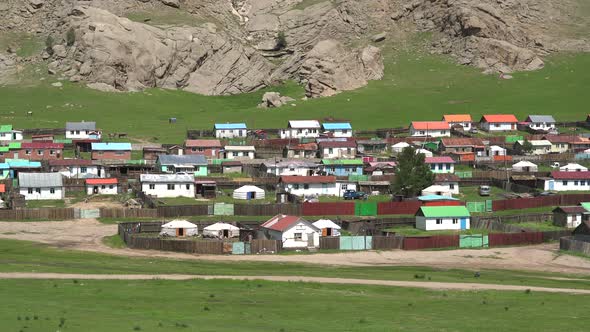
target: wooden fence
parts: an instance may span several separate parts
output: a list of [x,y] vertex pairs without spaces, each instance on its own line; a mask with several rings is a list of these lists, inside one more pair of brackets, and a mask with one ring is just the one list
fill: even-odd
[[108,208],[100,208],[100,216],[104,218],[158,218],[158,213],[157,209],[130,209]]
[[538,244],[543,242],[543,232],[522,232],[520,233],[491,233],[488,235],[489,241],[489,246],[507,246],[529,244]]
[[372,248],[376,250],[382,250],[401,249],[403,248],[404,236],[372,236]]
[[293,215],[301,215],[302,208],[300,204],[234,204],[234,215],[243,216],[273,216],[278,214]]
[[169,206],[157,206],[157,213],[158,217],[167,218],[185,216],[205,216],[210,214],[210,209],[208,205],[191,205]]
[[251,254],[264,253],[276,253],[282,251],[282,242],[277,240],[256,239],[251,241]]
[[560,238],[560,249],[562,250],[573,251],[587,255],[590,255],[590,236],[576,235],[577,236],[564,237]]
[[40,208],[36,209],[27,209],[5,210],[0,210],[0,220],[25,220],[29,219],[38,220],[63,220],[74,219],[80,216],[76,214],[76,209],[72,208]]
[[434,248],[459,248],[459,235],[434,235],[436,236],[414,237],[405,237],[403,241],[403,250],[414,250]]

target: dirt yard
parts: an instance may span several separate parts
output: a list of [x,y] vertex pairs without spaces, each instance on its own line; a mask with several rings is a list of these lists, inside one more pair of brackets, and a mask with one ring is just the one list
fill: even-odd
[[0,238],[34,241],[48,244],[56,247],[105,253],[128,256],[160,257],[225,261],[250,261],[291,262],[332,265],[367,266],[389,265],[394,266],[427,266],[445,268],[531,270],[590,275],[590,260],[578,257],[558,254],[558,244],[545,244],[532,246],[470,250],[412,251],[372,251],[341,253],[304,255],[258,255],[240,256],[196,255],[179,253],[124,249],[115,249],[105,246],[102,242],[103,237],[116,234],[118,226],[102,224],[93,219],[50,222],[0,222]]

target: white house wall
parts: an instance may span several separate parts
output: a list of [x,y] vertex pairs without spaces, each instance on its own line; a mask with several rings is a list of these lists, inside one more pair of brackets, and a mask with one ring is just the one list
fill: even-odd
[[105,185],[87,185],[87,195],[91,195],[95,194],[94,192],[94,188],[97,187],[98,189],[98,195],[117,195],[118,193],[118,189],[117,185],[113,184],[107,184]]
[[216,138],[231,138],[246,137],[247,135],[247,130],[245,129],[217,129],[219,130],[215,130]]
[[41,192],[39,193],[36,192],[36,188],[32,188],[34,192],[30,193],[27,187],[19,189],[20,194],[25,196],[25,200],[60,200],[64,198],[63,191],[63,187],[54,187],[54,193],[51,193],[51,188],[41,188]]
[[[564,180],[546,180],[544,184],[544,190],[559,191],[586,191],[590,190],[590,179],[585,180],[566,180],[566,182],[564,185]],[[553,186],[551,186],[551,182],[553,182]]]
[[516,130],[516,124],[508,123],[492,123],[484,122],[482,125],[482,129],[493,132],[494,131],[509,131]]
[[59,172],[59,173],[68,178],[98,178],[96,177],[104,178],[106,177],[105,172],[101,172],[100,177],[97,170],[99,170],[98,166],[86,166],[86,172],[82,173],[80,166],[70,166],[67,171],[65,169]]
[[[194,183],[170,183],[174,185],[174,190],[168,190],[168,183],[148,183],[144,182],[142,185],[142,190],[145,194],[154,196],[162,198],[171,197],[195,197],[195,190]],[[150,189],[150,184],[154,185],[154,189]]]
[[323,159],[332,159],[341,158],[345,159],[352,158],[356,157],[356,148],[324,148],[322,152]]
[[445,130],[417,130],[411,127],[410,132],[411,136],[416,137],[449,137],[451,136],[450,132],[450,128]]
[[[457,219],[457,223],[453,224],[453,218],[431,218],[426,218],[422,216],[416,216],[416,228],[429,231],[432,230],[461,230],[461,218],[454,218]],[[465,216],[466,222],[466,229],[470,229],[470,218]],[[442,224],[436,224],[436,219],[442,219]]]
[[320,132],[319,128],[310,128],[294,129],[291,128],[287,129],[281,130],[280,135],[282,139],[291,138],[315,138],[319,137]]
[[339,192],[338,187],[337,189],[336,183],[328,183],[325,187],[321,184],[314,183],[309,185],[308,189],[303,189],[305,188],[304,184],[299,184],[298,189],[295,189],[296,185],[294,184],[288,184],[285,186],[285,190],[290,193],[297,196],[323,195],[328,196],[337,196]]

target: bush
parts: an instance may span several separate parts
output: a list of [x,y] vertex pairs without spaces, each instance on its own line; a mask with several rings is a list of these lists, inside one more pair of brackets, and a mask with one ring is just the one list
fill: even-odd
[[277,37],[277,47],[278,49],[282,49],[286,47],[287,45],[286,37],[284,32],[283,31],[279,31]]
[[45,41],[46,51],[51,55],[53,55],[53,52],[54,40],[52,36],[48,36]]
[[66,36],[66,41],[68,46],[70,46],[74,45],[76,38],[75,30],[72,28],[71,28],[67,31]]

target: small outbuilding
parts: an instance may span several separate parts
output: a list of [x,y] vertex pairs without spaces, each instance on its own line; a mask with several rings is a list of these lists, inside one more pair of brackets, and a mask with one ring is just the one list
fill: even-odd
[[320,236],[324,237],[327,236],[340,236],[340,229],[342,228],[331,220],[327,219],[321,219],[313,223],[313,227],[314,226],[320,230]]
[[246,185],[241,187],[234,190],[232,197],[235,199],[245,200],[264,199],[265,197],[265,191],[262,189],[258,187],[250,185]]
[[422,206],[416,214],[416,228],[427,231],[432,230],[465,230],[470,228],[470,214],[468,210],[465,206]]
[[582,206],[564,206],[562,207],[558,207],[553,210],[553,224],[557,226],[569,228],[577,228],[581,223],[585,213],[590,213]]
[[206,227],[203,230],[203,236],[206,237],[217,238],[221,239],[239,237],[240,228],[230,224],[221,222],[219,222]]
[[539,167],[535,164],[531,162],[527,161],[520,161],[513,165],[512,166],[512,170],[516,172],[537,172]]
[[160,235],[166,236],[179,237],[194,236],[198,235],[198,226],[185,220],[173,220],[161,226],[161,230]]
[[118,180],[115,178],[93,178],[91,179],[86,179],[86,187],[87,195],[94,195],[92,194],[101,195],[114,195],[118,194]]

